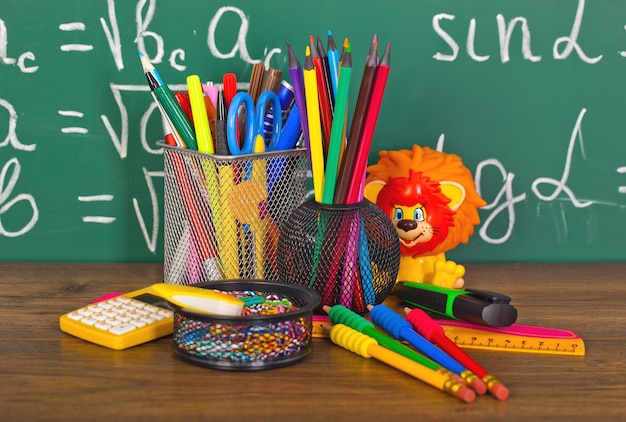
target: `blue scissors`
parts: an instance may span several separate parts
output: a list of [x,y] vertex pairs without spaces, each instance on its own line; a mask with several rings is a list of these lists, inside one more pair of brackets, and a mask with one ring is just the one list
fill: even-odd
[[[233,98],[229,107],[227,119],[227,138],[229,150],[232,155],[250,154],[254,153],[254,146],[257,135],[264,136],[264,123],[267,104],[269,103],[274,113],[280,113],[281,107],[277,94],[272,91],[265,91],[258,97],[256,108],[253,99],[248,93],[242,92],[236,94]],[[273,151],[284,149],[280,143],[280,137],[282,129],[282,120],[279,118],[274,119],[269,144],[265,147],[265,151]],[[238,126],[237,121],[239,109],[243,103],[246,119],[246,128],[244,137],[241,141],[241,147],[239,146],[238,137]]]

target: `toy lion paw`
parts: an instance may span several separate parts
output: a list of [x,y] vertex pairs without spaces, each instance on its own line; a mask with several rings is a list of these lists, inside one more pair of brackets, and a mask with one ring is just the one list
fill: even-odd
[[463,277],[465,273],[465,267],[450,260],[436,260],[434,268],[434,273],[431,282],[431,284],[443,287],[461,289],[464,285],[464,281]]

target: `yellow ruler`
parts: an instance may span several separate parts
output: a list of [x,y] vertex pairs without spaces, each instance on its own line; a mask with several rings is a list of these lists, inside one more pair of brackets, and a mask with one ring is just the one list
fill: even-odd
[[[526,353],[549,354],[581,356],[585,356],[585,347],[583,339],[571,331],[542,327],[513,324],[507,327],[490,327],[453,320],[435,320],[444,329],[445,335],[461,348]],[[313,337],[322,338],[328,338],[328,332],[324,327],[332,326],[327,316],[313,315]]]
[[438,324],[442,326],[447,337],[462,348],[529,353],[566,355],[585,356],[585,346],[582,338],[570,331],[550,328],[514,324],[508,327],[490,327],[451,320],[437,320]]

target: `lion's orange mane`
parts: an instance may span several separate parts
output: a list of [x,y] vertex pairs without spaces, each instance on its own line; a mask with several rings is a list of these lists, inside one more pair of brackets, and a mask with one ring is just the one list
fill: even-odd
[[465,199],[452,215],[452,223],[448,228],[448,234],[429,254],[444,253],[454,248],[460,243],[467,243],[474,231],[474,226],[480,223],[478,208],[487,204],[477,193],[471,172],[465,167],[459,156],[434,150],[430,148],[414,145],[412,150],[379,151],[379,161],[367,168],[368,174],[367,183],[377,180],[387,182],[392,178],[408,178],[410,170],[421,173],[432,181],[451,181],[462,185],[466,191]]

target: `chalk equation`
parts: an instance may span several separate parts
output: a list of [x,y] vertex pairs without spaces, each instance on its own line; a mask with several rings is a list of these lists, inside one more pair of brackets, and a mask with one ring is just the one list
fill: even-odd
[[[504,163],[497,158],[484,157],[473,170],[479,194],[488,185],[498,187],[496,196],[484,199],[489,203],[481,210],[481,223],[477,234],[483,242],[490,244],[505,244],[515,232],[518,206],[533,195],[538,202],[568,204],[575,208],[586,208],[598,204],[598,200],[581,197],[577,192],[577,186],[570,184],[570,176],[577,171],[572,165],[575,155],[586,160],[582,130],[588,108],[582,106],[578,115],[571,118],[572,126],[559,128],[564,138],[553,141],[563,147],[562,166],[557,174],[537,168],[537,177],[522,191],[515,192],[513,183],[519,163]],[[185,50],[181,48],[165,49],[165,37],[151,26],[156,12],[157,0],[140,0],[135,4],[134,39],[123,39],[114,0],[106,0],[106,14],[92,21],[68,20],[57,24],[58,33],[71,35],[72,42],[63,42],[56,46],[60,54],[77,55],[88,54],[101,47],[90,42],[75,42],[95,24],[106,39],[106,49],[118,73],[125,69],[124,44],[132,43],[147,54],[153,63],[165,63],[172,69],[183,73],[187,68]],[[91,135],[95,130],[100,140],[110,143],[121,161],[128,159],[130,133],[138,133],[142,154],[159,155],[163,153],[148,137],[150,125],[160,121],[156,104],[150,103],[144,110],[129,106],[137,96],[148,97],[149,87],[145,84],[129,84],[108,82],[108,94],[117,108],[98,113],[100,127],[96,128],[83,124],[85,110],[63,107],[54,111],[60,122],[59,135]],[[10,156],[10,151],[37,155],[37,141],[19,139],[20,111],[13,106],[11,98],[0,98],[0,128],[5,128],[5,133],[0,133],[0,149],[5,151],[0,157],[0,237],[15,238],[36,230],[40,210],[36,196],[20,187],[20,179],[23,169],[17,154]],[[248,33],[251,23],[250,16],[242,9],[232,6],[223,6],[216,9],[206,24],[206,47],[214,59],[221,60],[236,58],[243,64],[263,63],[269,67],[278,56],[284,55],[284,47],[266,46],[261,57],[252,57],[248,48]],[[432,32],[442,40],[450,51],[437,50],[427,59],[443,62],[456,62],[461,54],[460,44],[465,44],[465,53],[473,62],[491,61],[492,55],[480,50],[475,38],[480,24],[473,18],[466,22],[459,22],[453,13],[442,12],[432,16]],[[149,201],[149,206],[142,206],[138,197],[129,198],[136,223],[142,234],[146,249],[155,255],[161,226],[162,197],[157,193],[156,181],[164,176],[162,168],[140,167]],[[495,24],[497,29],[500,63],[507,63],[511,56],[511,41],[516,30],[521,36],[521,56],[532,64],[541,61],[543,56],[533,52],[531,22],[520,16],[507,19],[501,14],[495,14]],[[585,0],[577,0],[570,33],[554,39],[552,56],[556,61],[572,57],[590,65],[598,63],[605,57],[602,52],[589,53],[579,38],[584,21]],[[12,49],[11,24],[4,21],[0,10],[0,66],[12,66],[23,74],[33,74],[46,71],[46,63],[39,60],[37,51]],[[221,22],[226,16],[235,17],[239,23],[236,39],[228,46],[216,42]],[[110,204],[117,200],[115,192],[76,192],[76,204]],[[117,215],[85,214],[79,217],[80,223],[114,226],[118,221]],[[460,40],[451,35],[450,27],[454,24],[467,25],[467,39]],[[6,223],[5,217],[19,205],[21,210],[17,223],[13,214],[11,228]],[[495,219],[508,221],[505,231],[492,229]],[[437,142],[437,149],[444,150],[445,129]],[[487,170],[496,172],[501,179],[485,179]],[[615,168],[616,174],[626,174],[626,165]],[[171,90],[185,90],[186,85],[170,85]],[[617,187],[618,194],[626,194],[626,184]],[[626,52],[618,51],[620,57],[626,57]]]

